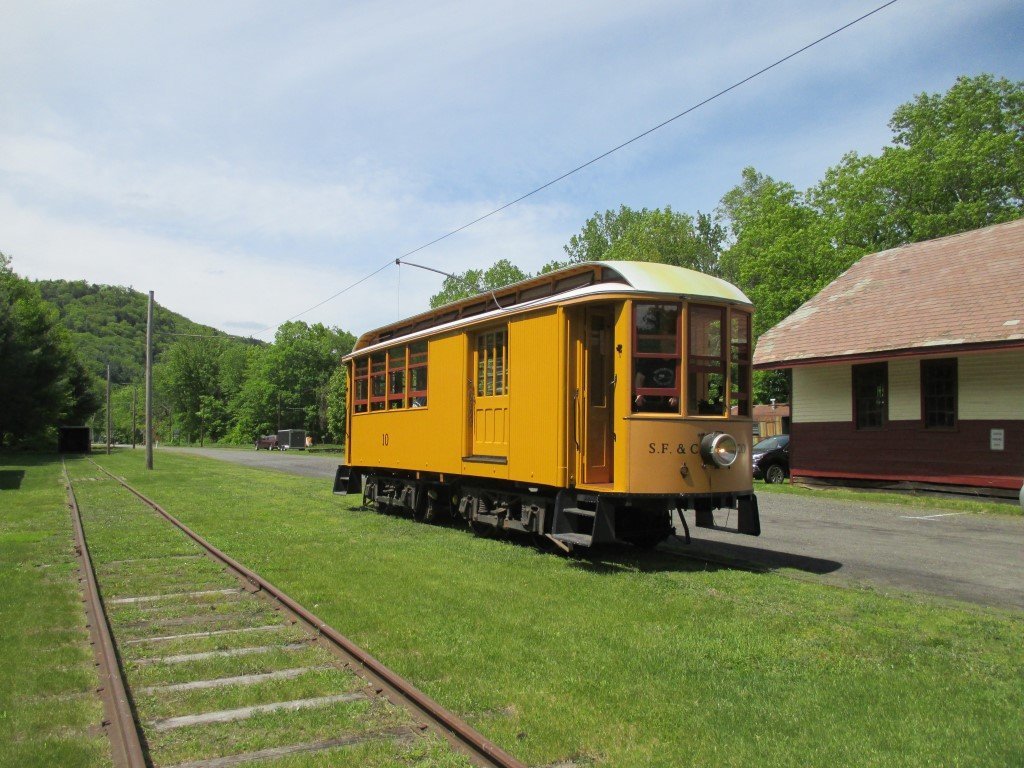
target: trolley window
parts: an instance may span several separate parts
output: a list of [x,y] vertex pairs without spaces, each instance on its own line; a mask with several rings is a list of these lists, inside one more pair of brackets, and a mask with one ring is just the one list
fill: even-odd
[[680,390],[680,305],[675,303],[639,303],[634,306],[633,343],[634,354],[633,367],[633,412],[657,412],[678,413]]
[[694,304],[690,304],[688,319],[688,381],[687,412],[691,415],[710,415],[723,416],[727,414],[726,382],[726,310],[722,307]]
[[368,358],[364,357],[355,361],[354,370],[353,409],[355,413],[362,413],[367,411],[369,407],[369,362]]
[[386,406],[387,378],[387,354],[382,352],[371,354],[370,363],[370,411],[384,410]]
[[427,341],[422,341],[411,344],[409,348],[408,388],[409,406],[414,407],[422,407],[427,405]]
[[735,408],[735,414],[739,416],[750,416],[751,368],[751,330],[750,317],[748,313],[732,310],[730,314],[731,339],[730,348],[730,360],[731,364],[730,377],[730,405]]
[[480,333],[477,337],[477,396],[500,396],[508,393],[507,349],[507,339],[505,329]]
[[388,386],[387,405],[388,409],[397,409],[405,407],[406,361],[406,348],[402,346],[388,351]]

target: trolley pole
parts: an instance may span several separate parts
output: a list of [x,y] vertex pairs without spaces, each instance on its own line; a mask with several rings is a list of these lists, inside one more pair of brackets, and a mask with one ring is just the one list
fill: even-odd
[[110,384],[111,386],[110,375],[110,366],[108,362],[106,369],[106,455],[111,454],[112,430],[111,397]]
[[154,292],[149,290],[149,296],[147,312],[146,348],[145,367],[145,429],[146,467],[149,471],[153,469],[153,434],[152,389],[152,337]]

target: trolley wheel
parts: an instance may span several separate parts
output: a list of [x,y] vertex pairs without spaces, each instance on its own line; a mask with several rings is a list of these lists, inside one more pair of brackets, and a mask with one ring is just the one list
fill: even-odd
[[773,464],[765,471],[765,482],[769,484],[778,484],[784,482],[786,475],[785,471],[780,464]]
[[440,499],[433,499],[426,495],[425,499],[417,513],[417,519],[427,523],[433,523],[441,520],[444,515],[444,509]]
[[419,522],[426,522],[431,500],[423,494],[411,510],[413,519]]

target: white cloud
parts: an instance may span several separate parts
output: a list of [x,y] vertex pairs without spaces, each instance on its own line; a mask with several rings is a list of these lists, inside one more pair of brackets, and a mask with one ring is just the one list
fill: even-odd
[[[407,266],[400,271],[390,264],[395,255],[385,255],[370,266],[365,260],[329,265],[286,262],[238,249],[222,250],[181,240],[145,234],[129,229],[70,220],[20,205],[8,195],[0,195],[0,232],[4,232],[2,250],[14,258],[13,268],[21,275],[35,279],[84,279],[94,283],[131,286],[140,291],[155,290],[157,302],[196,321],[234,333],[256,333],[301,313],[299,320],[337,325],[357,334],[427,308],[429,296],[438,291],[442,278]],[[554,253],[560,241],[550,215],[526,206],[514,216],[497,222],[487,231],[448,241],[444,248],[420,257],[419,262],[454,272],[507,257],[528,269],[536,269],[553,256],[541,259],[537,255]],[[377,276],[312,311],[305,311],[384,265],[390,265]],[[259,338],[271,338],[272,332],[259,334]]]
[[[155,289],[161,304],[229,332],[264,327],[311,306],[398,255],[471,220],[639,132],[874,6],[861,0],[691,3],[657,0],[552,3],[545,0],[422,3],[288,4],[266,0],[161,4],[39,0],[5,9],[5,54],[0,60],[0,246],[17,258],[15,269],[34,277],[66,277]],[[562,255],[561,246],[593,211],[625,204],[710,210],[747,164],[804,187],[849,149],[877,152],[891,109],[917,92],[947,88],[954,75],[987,69],[1018,78],[1024,70],[1020,45],[990,44],[988,26],[1024,15],[1011,0],[933,3],[905,0],[774,71],[542,194],[411,258],[455,272],[506,258],[531,271]],[[442,278],[408,269],[393,269],[304,317],[360,331],[422,309]]]
[[395,217],[408,191],[388,172],[364,169],[333,182],[312,180],[302,183],[255,175],[246,169],[214,164],[199,166],[171,162],[164,164],[94,154],[65,140],[36,135],[0,134],[0,174],[4,174],[27,195],[62,203],[64,208],[94,206],[105,216],[115,212],[119,219],[138,216],[142,225],[169,220],[241,237],[284,236],[301,239],[328,235],[337,240],[349,240],[386,227]]

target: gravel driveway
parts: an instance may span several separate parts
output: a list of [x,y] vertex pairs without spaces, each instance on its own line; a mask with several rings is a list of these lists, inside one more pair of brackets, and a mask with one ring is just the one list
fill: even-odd
[[[762,564],[774,568],[790,568],[817,575],[822,581],[837,583],[859,582],[881,590],[890,588],[920,592],[999,607],[1024,610],[1024,517],[962,513],[885,504],[830,500],[825,493],[816,498],[764,492],[759,497],[763,535],[756,538],[701,529],[690,529],[695,538],[689,551]],[[274,452],[213,449],[162,449],[187,452],[242,464],[324,479],[329,484],[342,457],[313,456],[304,452]],[[673,543],[664,546],[672,549],[684,546]]]
[[337,466],[345,460],[343,456],[323,456],[307,453],[303,450],[293,451],[277,451],[205,448],[162,448],[158,450],[201,455],[207,457],[249,466],[276,470],[302,476],[327,478],[332,485]]

